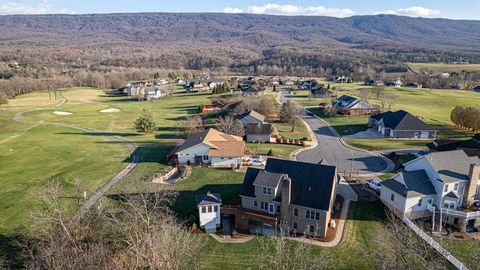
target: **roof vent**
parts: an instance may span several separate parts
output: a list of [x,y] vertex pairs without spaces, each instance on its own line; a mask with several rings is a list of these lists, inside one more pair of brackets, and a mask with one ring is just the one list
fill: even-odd
[[308,191],[311,191],[311,186],[309,186]]

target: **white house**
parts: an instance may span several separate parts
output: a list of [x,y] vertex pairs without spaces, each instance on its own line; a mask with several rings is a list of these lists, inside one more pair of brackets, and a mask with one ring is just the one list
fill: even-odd
[[209,192],[204,195],[196,195],[196,201],[198,209],[200,225],[200,228],[204,229],[208,233],[215,233],[217,228],[220,227],[221,221],[221,213],[220,209],[222,202],[221,197],[219,193],[213,193]]
[[462,230],[467,228],[480,227],[480,206],[478,202],[480,198],[480,158],[475,156],[470,157],[461,150],[453,150],[455,151],[437,152],[426,155],[404,164],[405,170],[383,182],[380,197],[383,202],[390,208],[413,219],[432,216],[434,211],[438,216],[441,212],[444,222],[453,225]]
[[223,133],[215,129],[211,129],[189,136],[181,146],[174,152],[178,163],[183,164],[201,164],[210,165],[213,167],[223,167],[228,168],[233,166],[240,167],[242,163],[242,159],[245,152],[245,145],[243,138]]

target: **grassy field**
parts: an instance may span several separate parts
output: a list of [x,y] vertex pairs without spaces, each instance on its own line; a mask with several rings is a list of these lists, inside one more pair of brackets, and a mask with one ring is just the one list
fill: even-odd
[[[28,224],[28,210],[35,208],[38,189],[48,177],[58,176],[67,186],[66,198],[76,195],[73,184],[75,178],[79,178],[85,190],[90,195],[127,165],[129,154],[125,146],[101,137],[92,135],[70,128],[49,125],[44,123],[66,123],[107,133],[128,139],[136,144],[141,156],[140,165],[123,181],[136,184],[147,175],[162,171],[165,167],[166,155],[182,136],[178,131],[179,122],[189,115],[196,114],[199,104],[209,104],[211,95],[207,94],[182,94],[154,102],[141,102],[132,100],[115,92],[107,92],[97,89],[76,88],[60,90],[67,102],[61,106],[53,107],[60,100],[55,100],[54,92],[39,92],[18,97],[0,109],[0,198],[0,232],[8,232],[19,226]],[[151,135],[138,134],[131,125],[144,107],[152,112],[158,129]],[[264,154],[271,148],[277,156],[286,156],[299,147],[273,144],[248,145],[259,153]],[[278,123],[278,131],[287,138],[301,138],[308,134],[305,127],[299,124],[295,132],[290,132],[290,126]],[[29,110],[19,118],[40,124],[23,124],[14,122],[10,119],[15,113]],[[120,109],[119,113],[103,113],[99,111],[111,108]],[[54,115],[53,111],[63,111],[73,113],[67,116]],[[42,109],[37,111],[31,109]]]
[[435,74],[448,72],[448,73],[452,72],[471,71],[480,71],[480,64],[455,64],[433,63],[408,63],[408,66],[414,71],[418,73],[423,72],[421,71],[427,70]]
[[[367,253],[373,253],[377,250],[372,239],[376,231],[382,229],[381,221],[384,219],[384,206],[380,203],[359,202],[352,203],[345,229],[344,240],[337,246],[333,248],[327,248],[313,247],[313,255],[324,252],[327,257],[327,269],[370,269],[374,268],[372,260],[364,255]],[[268,241],[268,239],[258,238],[244,244],[221,244],[215,241],[210,238],[206,238],[206,246],[200,264],[203,269],[256,269],[262,259],[258,254],[263,254],[262,245],[262,241]]]

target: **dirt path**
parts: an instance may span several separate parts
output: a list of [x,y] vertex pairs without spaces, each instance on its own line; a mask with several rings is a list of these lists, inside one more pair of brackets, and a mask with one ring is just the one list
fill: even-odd
[[[138,165],[140,157],[136,146],[130,141],[104,133],[89,129],[74,125],[69,124],[46,122],[32,122],[19,119],[26,113],[45,110],[45,108],[40,109],[34,109],[20,112],[11,117],[11,120],[20,123],[36,125],[48,125],[64,127],[79,130],[83,132],[107,138],[107,139],[124,144],[130,151],[130,162],[125,169],[120,172],[94,194],[79,211],[77,214],[77,218],[83,217],[86,212],[94,206],[99,199],[103,197],[105,193],[109,190],[116,184],[123,179]],[[59,107],[65,104],[67,100],[60,91],[55,91],[55,95],[59,102],[53,106],[55,107]]]

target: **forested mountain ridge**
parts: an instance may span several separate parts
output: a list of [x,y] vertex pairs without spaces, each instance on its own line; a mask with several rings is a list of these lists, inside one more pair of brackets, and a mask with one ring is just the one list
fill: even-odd
[[[0,16],[0,80],[7,79],[3,84],[4,92],[19,93],[42,87],[85,85],[107,88],[123,85],[126,80],[150,76],[157,71],[180,70],[199,70],[218,73],[235,72],[270,75],[326,76],[331,74],[346,75],[358,80],[378,77],[386,72],[407,72],[405,62],[451,62],[466,61],[480,64],[480,21],[415,18],[390,15],[360,16],[341,18],[314,16],[284,16],[212,13],[127,13],[120,14],[64,15],[16,15]],[[12,78],[34,80],[27,83],[11,82]],[[10,91],[11,85],[18,86],[19,90]]]

